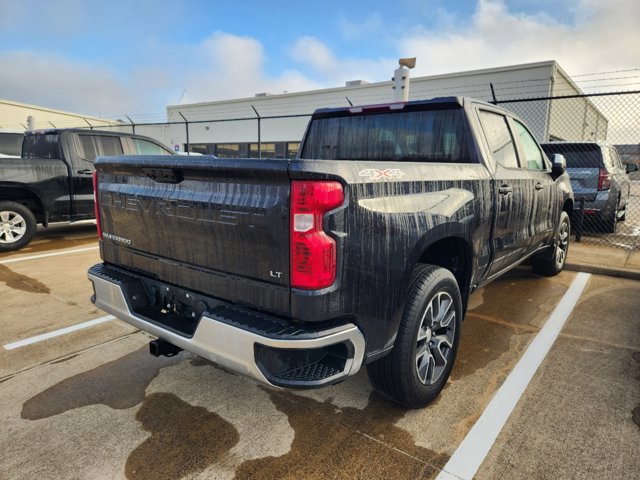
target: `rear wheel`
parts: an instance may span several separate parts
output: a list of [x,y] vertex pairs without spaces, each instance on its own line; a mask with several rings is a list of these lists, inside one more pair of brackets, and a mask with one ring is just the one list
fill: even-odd
[[570,225],[570,217],[564,210],[561,214],[559,224],[557,228],[552,249],[551,255],[546,251],[539,255],[532,258],[532,266],[534,271],[539,274],[547,276],[557,275],[564,267],[569,247]]
[[36,220],[34,215],[28,208],[21,204],[14,202],[5,201],[0,203],[0,252],[16,250],[28,244],[31,240],[36,231]]
[[408,297],[393,349],[389,354],[367,366],[369,378],[374,388],[390,400],[411,408],[424,407],[438,395],[446,383],[454,364],[458,347],[463,312],[460,291],[456,280],[452,273],[444,268],[428,265],[420,265],[414,272]]
[[603,221],[603,231],[606,233],[615,233],[616,231],[618,219],[618,211],[616,210],[611,214],[610,214],[608,218],[604,218]]

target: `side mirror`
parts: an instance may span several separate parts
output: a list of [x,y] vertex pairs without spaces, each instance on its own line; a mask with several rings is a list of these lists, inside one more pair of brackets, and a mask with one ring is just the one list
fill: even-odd
[[634,163],[627,163],[625,169],[627,174],[638,171],[640,168],[638,164]]
[[552,160],[552,173],[558,175],[563,175],[566,171],[566,161],[565,157],[561,154],[554,154]]

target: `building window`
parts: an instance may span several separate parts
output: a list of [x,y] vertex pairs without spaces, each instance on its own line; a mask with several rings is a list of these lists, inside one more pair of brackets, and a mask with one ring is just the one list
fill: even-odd
[[272,158],[276,157],[276,143],[261,143],[259,151],[259,144],[255,143],[251,143],[249,146],[249,158],[260,158],[258,157],[266,158]]
[[[189,152],[198,153],[205,155],[209,153],[208,150],[208,144],[189,144],[188,146],[188,150]],[[186,150],[186,143],[185,145],[185,152]]]
[[222,158],[237,158],[241,156],[241,144],[216,144],[215,147],[215,155]]
[[299,151],[300,146],[300,142],[288,142],[286,145],[286,158],[287,158],[291,159],[296,157]]

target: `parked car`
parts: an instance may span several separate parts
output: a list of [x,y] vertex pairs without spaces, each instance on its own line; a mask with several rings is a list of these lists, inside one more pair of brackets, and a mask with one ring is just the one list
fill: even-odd
[[551,142],[542,144],[543,150],[550,156],[557,154],[561,154],[566,158],[567,168],[575,198],[575,208],[579,208],[580,202],[584,200],[585,221],[609,233],[616,232],[617,221],[624,221],[626,217],[626,210],[630,193],[630,182],[627,175],[630,171],[638,170],[636,165],[624,166],[614,146],[604,142]]
[[46,226],[51,222],[86,220],[95,218],[92,176],[96,155],[146,155],[174,155],[171,151],[153,139],[138,135],[118,132],[80,129],[55,129],[51,130],[27,132],[22,143],[21,158],[0,158],[0,252],[15,250],[23,247],[29,243],[36,231],[37,223]]
[[278,387],[315,388],[344,380],[366,365],[373,387],[395,402],[419,408],[435,398],[445,385],[458,351],[463,318],[470,293],[529,258],[536,272],[553,276],[562,270],[567,256],[573,196],[560,154],[551,165],[523,122],[506,110],[472,99],[452,97],[404,103],[319,110],[313,114],[298,159],[228,159],[208,157],[100,157],[96,163],[96,187],[100,251],[103,262],[89,269],[96,306],[159,338],[150,344],[153,355],[174,355],[182,348],[265,383]]

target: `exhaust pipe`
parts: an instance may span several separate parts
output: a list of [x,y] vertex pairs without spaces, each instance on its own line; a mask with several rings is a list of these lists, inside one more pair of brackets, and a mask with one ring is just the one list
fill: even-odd
[[182,349],[176,346],[165,340],[159,338],[150,342],[149,345],[150,354],[156,357],[162,356],[171,357],[176,355],[182,351]]

